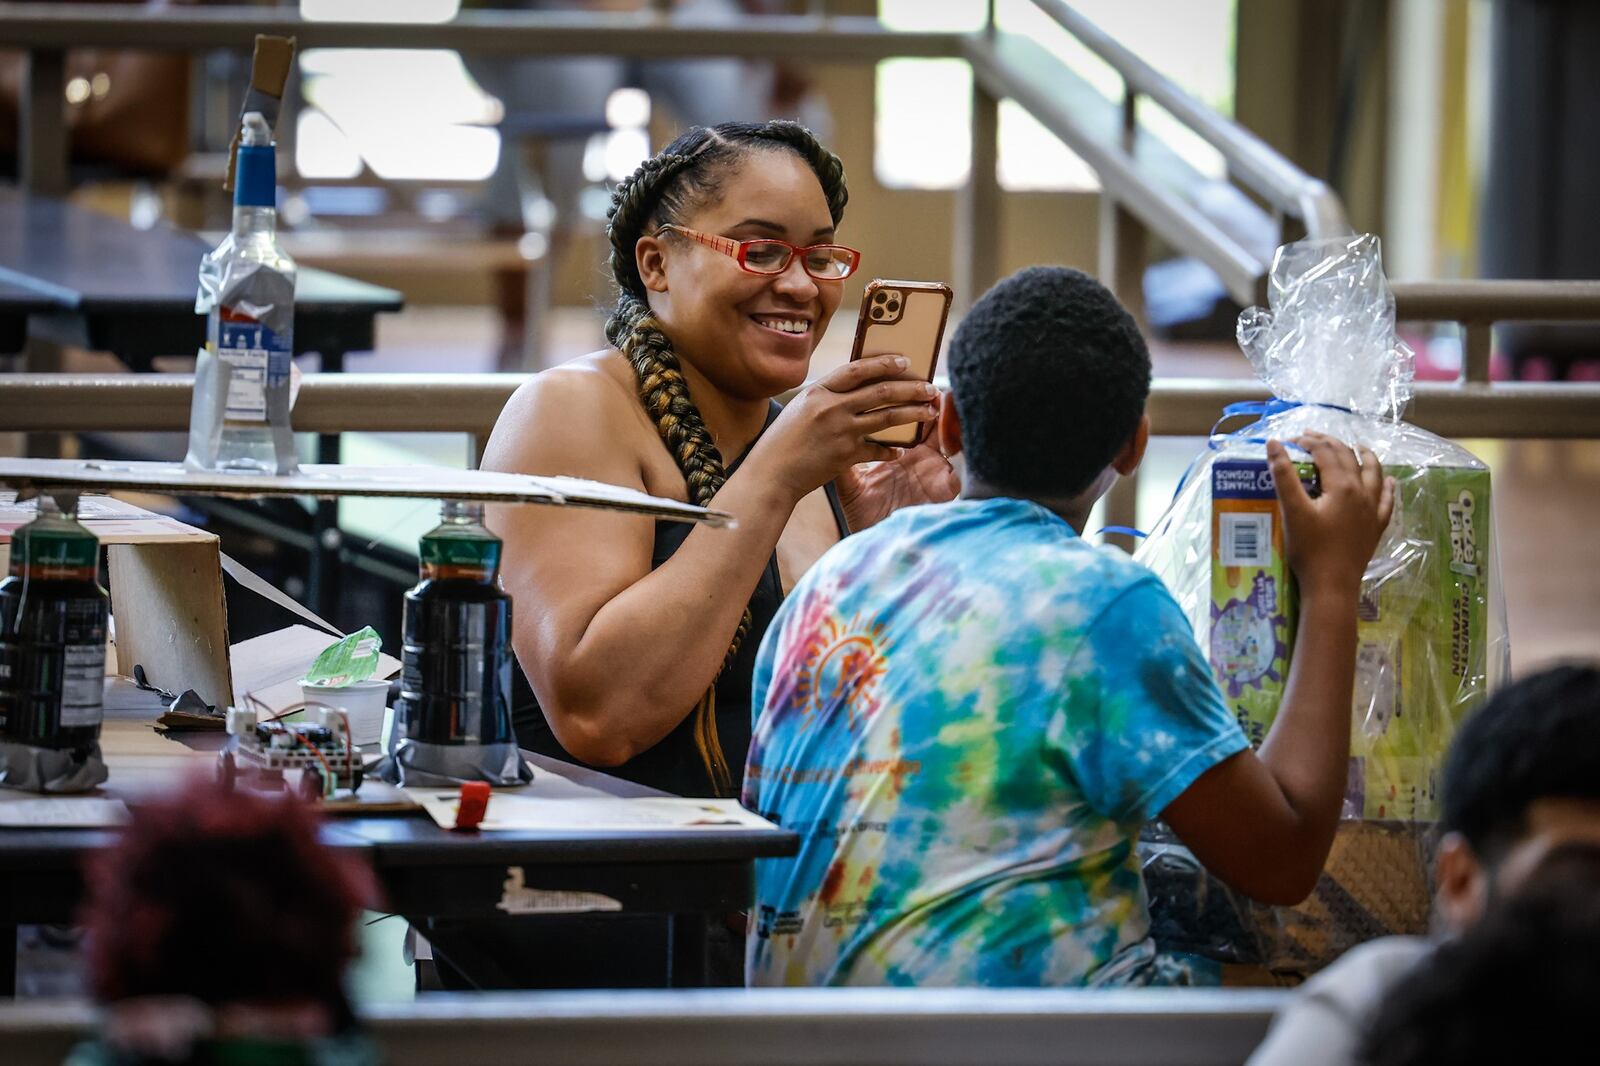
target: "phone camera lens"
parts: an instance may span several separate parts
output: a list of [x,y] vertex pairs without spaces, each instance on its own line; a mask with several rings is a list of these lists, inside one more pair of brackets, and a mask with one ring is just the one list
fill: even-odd
[[884,309],[880,306],[874,306],[871,311],[871,317],[876,320],[881,320],[885,314]]
[[887,300],[888,294],[886,291],[880,290],[873,296],[873,302],[876,303],[881,304]]

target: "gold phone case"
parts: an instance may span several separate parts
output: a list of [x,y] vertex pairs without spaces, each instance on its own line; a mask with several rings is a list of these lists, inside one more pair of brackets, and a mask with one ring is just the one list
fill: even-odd
[[[850,361],[882,354],[897,354],[906,357],[910,364],[904,375],[908,379],[932,381],[953,295],[951,288],[943,283],[874,279],[865,287]],[[921,442],[934,423],[907,422],[882,431],[867,438],[874,443],[899,447],[912,447]]]

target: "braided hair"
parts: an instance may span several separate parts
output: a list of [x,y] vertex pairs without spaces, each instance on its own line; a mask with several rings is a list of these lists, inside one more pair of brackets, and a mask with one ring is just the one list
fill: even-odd
[[[678,356],[657,318],[652,314],[634,251],[640,236],[685,217],[691,209],[715,196],[723,183],[750,154],[762,151],[791,153],[802,159],[819,178],[835,226],[841,221],[848,197],[841,161],[802,126],[787,120],[757,124],[735,123],[690,128],[616,187],[608,214],[608,236],[611,244],[610,267],[619,291],[617,303],[605,326],[607,340],[626,356],[635,371],[639,398],[685,479],[690,504],[706,506],[728,477],[723,459],[693,401]],[[731,794],[733,780],[716,734],[714,680],[694,710],[694,740],[716,795]],[[731,666],[753,622],[748,607],[744,612],[717,675]]]

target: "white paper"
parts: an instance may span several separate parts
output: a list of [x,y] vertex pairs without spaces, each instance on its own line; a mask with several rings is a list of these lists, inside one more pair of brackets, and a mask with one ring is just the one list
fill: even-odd
[[[80,495],[76,516],[78,521],[86,523],[95,521],[165,517],[113,497],[95,494]],[[37,497],[19,503],[13,491],[0,490],[0,521],[14,518],[23,523],[37,516]]]
[[129,816],[127,808],[120,799],[92,797],[52,797],[13,799],[0,799],[0,827],[55,828],[101,828],[116,827],[126,824]]
[[[630,798],[594,797],[552,798],[533,794],[497,790],[492,793],[484,820],[478,825],[481,830],[551,830],[672,831],[687,829],[730,829],[769,830],[776,827],[730,800],[653,797]],[[441,827],[454,828],[459,797],[457,790],[406,790]]]
[[[114,497],[86,491],[79,496],[76,517],[104,543],[141,542],[181,539],[213,539],[214,535],[185,524],[170,516],[150,511]],[[10,532],[38,517],[37,497],[18,502],[14,491],[0,489],[0,544],[8,540]]]
[[559,889],[554,890],[529,887],[526,882],[525,868],[521,866],[510,866],[503,887],[502,897],[495,907],[511,915],[621,911],[624,907],[618,899],[597,892]]

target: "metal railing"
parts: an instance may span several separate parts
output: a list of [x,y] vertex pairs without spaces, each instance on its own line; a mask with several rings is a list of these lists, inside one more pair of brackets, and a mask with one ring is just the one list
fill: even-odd
[[[1000,192],[996,175],[999,100],[1012,97],[1095,169],[1102,183],[1100,276],[1135,311],[1151,235],[1211,266],[1240,303],[1258,300],[1272,253],[1254,234],[1333,236],[1348,230],[1338,196],[1241,127],[1204,106],[1060,0],[1032,0],[1037,8],[1122,78],[1122,99],[1109,100],[1040,43],[997,26],[991,1],[986,27],[975,33],[892,33],[872,18],[811,14],[749,18],[730,26],[654,9],[635,13],[469,12],[445,24],[310,22],[281,9],[209,7],[150,10],[103,6],[0,3],[0,40],[29,54],[20,161],[22,183],[47,192],[65,188],[66,145],[61,110],[65,50],[77,46],[110,46],[187,51],[247,46],[256,32],[292,33],[303,47],[418,47],[528,56],[561,55],[803,57],[855,63],[907,56],[965,57],[975,71],[971,178],[958,197],[953,226],[958,292],[970,297],[999,278]],[[1464,330],[1464,356],[1457,385],[1421,385],[1410,418],[1446,436],[1600,438],[1600,386],[1488,384],[1492,325],[1511,321],[1600,321],[1600,282],[1484,282],[1396,284],[1397,308],[1402,321],[1456,321]],[[451,430],[483,437],[520,377],[382,376],[308,377],[294,417],[306,430]],[[190,383],[185,377],[12,377],[0,379],[0,426],[16,429],[184,429]],[[1266,206],[1230,224],[1207,215],[1196,192],[1213,184],[1139,123],[1140,99],[1159,105],[1222,155],[1230,178]],[[1204,434],[1225,402],[1266,395],[1257,383],[1165,379],[1156,383],[1149,410],[1157,433]],[[1132,486],[1125,482],[1111,500],[1118,521],[1131,521]]]
[[1253,135],[1201,104],[1059,0],[1033,0],[1038,8],[1123,77],[1123,101],[1110,102],[1054,54],[1024,35],[1000,31],[990,3],[988,26],[976,33],[890,31],[870,17],[813,14],[748,17],[731,24],[659,10],[613,13],[542,11],[469,11],[444,24],[307,21],[288,9],[254,7],[130,9],[121,6],[0,3],[0,41],[26,51],[18,181],[35,192],[60,193],[67,188],[67,147],[63,109],[66,49],[77,46],[198,52],[218,48],[247,49],[258,31],[294,35],[301,47],[442,48],[487,55],[545,56],[595,54],[640,57],[723,56],[869,62],[898,57],[965,57],[974,68],[974,166],[957,218],[958,293],[977,294],[998,279],[999,195],[994,162],[1000,98],[1013,97],[1096,169],[1105,190],[1101,272],[1134,307],[1138,286],[1125,283],[1142,269],[1147,231],[1213,267],[1236,299],[1250,303],[1264,277],[1270,252],[1242,234],[1259,231],[1267,216],[1252,204],[1237,205],[1247,220],[1230,224],[1208,217],[1195,195],[1212,182],[1137,123],[1138,99],[1148,98],[1175,116],[1226,159],[1231,177],[1274,210],[1273,229],[1327,235],[1347,229],[1341,204],[1328,187],[1301,172]]
[[[346,374],[305,376],[293,414],[295,430],[319,433],[366,432],[450,432],[473,436],[477,455],[507,399],[527,377],[519,374]],[[188,425],[193,377],[185,374],[15,374],[0,376],[0,427],[20,432],[186,432]],[[1493,384],[1419,383],[1406,420],[1444,436],[1513,439],[1600,438],[1600,386],[1527,383]],[[1154,435],[1206,436],[1226,403],[1269,398],[1268,389],[1249,379],[1157,379],[1152,388],[1148,409]]]
[[[1275,241],[1263,246],[1255,234],[1272,231],[1282,240],[1303,234],[1325,238],[1350,231],[1341,202],[1328,186],[1304,173],[1250,132],[1203,105],[1061,0],[1033,0],[1033,5],[1118,74],[1124,84],[1121,102],[1109,100],[1044,46],[1026,36],[999,30],[991,2],[985,31],[964,38],[964,54],[974,68],[974,160],[957,237],[958,247],[977,249],[978,267],[962,278],[969,293],[980,292],[998,279],[996,251],[982,244],[998,242],[998,185],[994,156],[1000,98],[1013,98],[1095,170],[1102,186],[1099,244],[1099,276],[1136,315],[1142,309],[1141,281],[1150,233],[1212,268],[1235,299],[1246,305],[1260,298]],[[1141,98],[1157,103],[1223,157],[1230,177],[1270,206],[1272,216],[1242,197],[1233,204],[1229,222],[1210,216],[1197,195],[1218,182],[1200,173],[1138,122]]]
[[[367,1004],[358,1011],[364,1028],[390,1066],[428,1066],[443,1061],[548,1061],[577,1066],[964,1066],[1239,1066],[1259,1043],[1288,993],[1268,990],[1041,990],[862,988],[427,994],[410,1003]],[[0,1033],[9,1066],[56,1066],[73,1044],[93,1034],[100,1019],[88,1004],[55,1003],[0,1007]]]

